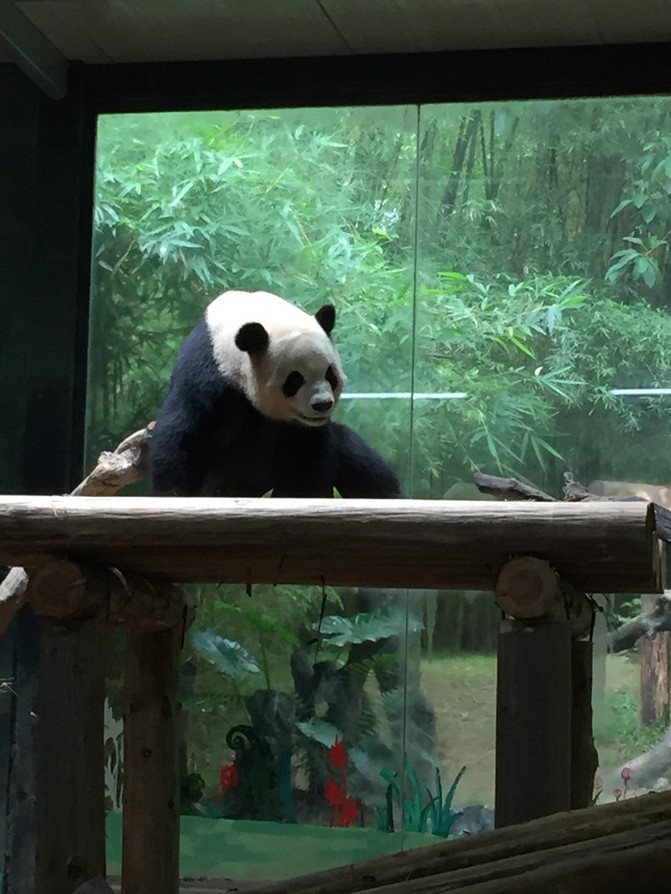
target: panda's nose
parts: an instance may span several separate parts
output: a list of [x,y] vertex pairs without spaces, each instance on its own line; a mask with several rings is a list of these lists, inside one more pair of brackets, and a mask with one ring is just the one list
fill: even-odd
[[321,413],[327,413],[333,408],[334,402],[332,398],[325,399],[323,398],[312,400],[311,404],[311,408],[316,412]]

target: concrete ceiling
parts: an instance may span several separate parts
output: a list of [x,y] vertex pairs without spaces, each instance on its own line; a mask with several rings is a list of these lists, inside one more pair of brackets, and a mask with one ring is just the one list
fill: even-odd
[[0,0],[0,60],[18,63],[53,96],[63,91],[63,71],[69,60],[103,64],[391,53],[671,41],[671,0]]

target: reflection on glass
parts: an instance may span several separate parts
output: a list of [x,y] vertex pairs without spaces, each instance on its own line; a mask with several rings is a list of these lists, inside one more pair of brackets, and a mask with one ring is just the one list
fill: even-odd
[[[88,406],[88,458],[155,418],[180,343],[214,295],[229,287],[275,291],[311,311],[331,300],[339,310],[335,334],[349,382],[337,413],[382,453],[400,475],[406,494],[423,498],[482,499],[471,481],[474,470],[520,477],[560,497],[564,470],[604,493],[634,494],[668,482],[670,359],[668,232],[671,218],[671,101],[653,98],[386,108],[229,112],[102,117],[99,127]],[[183,671],[185,726],[182,746],[183,872],[240,877],[281,877],[492,826],[496,615],[490,593],[258,588],[250,598],[237,588],[201,588],[198,620],[185,645]],[[641,733],[638,721],[638,658],[609,655],[597,712],[603,800],[614,798],[624,763],[664,734],[664,717]],[[609,611],[612,626],[639,610],[633,600],[618,600]],[[110,730],[118,706],[110,695]]]

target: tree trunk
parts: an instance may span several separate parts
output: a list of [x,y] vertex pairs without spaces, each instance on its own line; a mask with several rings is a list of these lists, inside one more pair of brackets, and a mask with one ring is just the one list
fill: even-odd
[[[642,638],[639,642],[640,684],[640,719],[642,724],[647,725],[658,721],[669,722],[669,653],[671,641],[671,633],[666,631]],[[642,594],[641,599],[643,611],[649,614],[655,609],[657,600],[656,595]]]

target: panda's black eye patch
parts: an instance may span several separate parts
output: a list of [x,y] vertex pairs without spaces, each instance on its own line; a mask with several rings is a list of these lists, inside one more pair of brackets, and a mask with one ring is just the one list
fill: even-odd
[[334,370],[330,365],[326,372],[325,377],[331,388],[335,390],[338,384],[339,380],[337,375]]
[[295,396],[300,388],[304,384],[305,380],[301,373],[297,371],[292,371],[282,385],[282,392],[286,398]]

